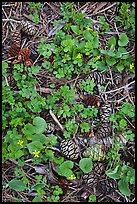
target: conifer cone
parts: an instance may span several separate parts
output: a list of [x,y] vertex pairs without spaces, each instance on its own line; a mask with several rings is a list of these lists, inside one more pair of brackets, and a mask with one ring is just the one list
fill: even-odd
[[86,107],[91,106],[99,107],[101,102],[101,100],[98,96],[90,94],[91,95],[83,95],[83,99],[82,100],[84,104]]
[[98,179],[95,173],[93,171],[92,173],[84,174],[81,178],[83,182],[83,184],[85,184],[90,187],[92,188],[96,187],[98,183]]
[[111,127],[111,123],[107,123],[109,122],[105,123],[101,123],[101,126],[99,127],[98,128],[96,132],[95,131],[95,136],[98,138],[103,139],[104,138],[111,137],[111,129],[112,131]]
[[100,113],[100,120],[103,122],[109,122],[109,118],[112,113],[112,109],[110,104],[105,104],[101,106]]
[[14,43],[13,43],[10,48],[8,54],[9,52],[9,56],[12,57],[18,56],[18,54],[20,50],[20,46],[18,44]]
[[67,158],[71,160],[75,160],[79,158],[80,154],[80,148],[76,141],[75,141],[72,139],[64,139],[66,140],[62,140],[60,144],[60,149],[62,154]]
[[100,180],[98,187],[99,190],[105,195],[110,194],[108,195],[115,193],[115,190],[117,190],[117,182],[114,180],[110,179],[106,178],[108,179],[104,179]]
[[83,152],[83,156],[85,157],[89,157],[94,161],[103,161],[104,160],[106,155],[105,146],[100,144],[95,144],[89,147]]
[[22,49],[21,49],[18,55],[18,59],[20,62],[24,62],[24,61],[28,60],[31,54],[31,50],[27,47]]
[[13,31],[11,35],[11,41],[16,44],[20,46],[21,42],[21,34],[20,29],[16,29],[18,30]]
[[21,21],[21,31],[25,33],[24,34],[28,35],[29,36],[35,35],[36,31],[36,30],[35,26],[28,21]]
[[94,162],[94,172],[95,172],[100,175],[105,172],[105,168],[103,163],[101,162]]
[[52,123],[47,123],[47,127],[45,131],[45,134],[53,134],[55,130],[55,125]]
[[96,85],[98,84],[103,85],[104,84],[106,79],[105,78],[104,74],[100,73],[102,72],[95,71],[89,74],[91,75],[88,76],[88,80],[89,79],[93,80]]

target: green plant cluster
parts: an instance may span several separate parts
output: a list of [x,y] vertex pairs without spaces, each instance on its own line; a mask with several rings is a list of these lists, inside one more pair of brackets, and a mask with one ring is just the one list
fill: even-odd
[[120,15],[116,16],[116,20],[121,24],[124,26],[124,30],[128,32],[131,37],[134,38],[135,36],[135,2],[131,3],[133,4],[129,3],[123,2],[120,4],[122,4],[119,10]]
[[[114,72],[118,72],[122,73],[123,70],[135,73],[133,67],[135,66],[131,67],[132,61],[132,57],[128,52],[126,48],[129,42],[129,37],[125,34],[120,34],[117,38],[113,36],[108,40],[108,49],[104,50],[105,49],[99,49],[99,42],[98,31],[92,29],[92,20],[88,18],[85,18],[84,14],[77,13],[72,7],[69,3],[66,7],[62,7],[62,11],[65,16],[63,19],[63,26],[62,30],[57,31],[53,40],[52,43],[46,43],[46,38],[41,39],[40,43],[38,47],[38,52],[43,55],[46,60],[51,56],[53,57],[53,62],[46,61],[42,65],[51,72],[58,78],[66,77],[66,79],[70,79],[81,73],[88,74],[92,69],[96,68],[100,71],[108,71],[110,66]],[[100,16],[99,22],[101,22],[105,27],[104,21],[104,17]],[[56,25],[62,24],[59,20]],[[84,18],[84,23],[82,23]]]
[[39,16],[39,12],[41,9],[43,5],[41,4],[43,3],[38,2],[40,3],[30,2],[29,1],[29,4],[30,14],[31,12],[30,16],[32,20],[35,24],[38,24],[40,20]]
[[111,178],[114,179],[118,179],[118,187],[121,193],[125,195],[125,196],[129,196],[131,195],[131,191],[129,187],[130,185],[135,184],[135,169],[132,168],[127,165],[119,166],[118,165],[114,168],[116,169],[109,169],[106,171],[106,175]]

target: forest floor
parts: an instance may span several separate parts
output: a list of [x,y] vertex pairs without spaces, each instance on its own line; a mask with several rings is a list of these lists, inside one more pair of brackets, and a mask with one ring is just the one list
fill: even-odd
[[[135,198],[135,76],[135,3],[109,2],[77,2],[73,3],[51,2],[2,2],[2,105],[3,129],[2,138],[3,142],[2,149],[3,162],[2,167],[2,202],[133,202]],[[93,143],[94,137],[98,146],[93,145],[88,154],[88,160],[84,160],[82,151],[76,143],[80,141],[89,141]],[[65,147],[59,144],[63,139]],[[80,146],[87,148],[80,142]],[[94,125],[98,121],[98,126]]]

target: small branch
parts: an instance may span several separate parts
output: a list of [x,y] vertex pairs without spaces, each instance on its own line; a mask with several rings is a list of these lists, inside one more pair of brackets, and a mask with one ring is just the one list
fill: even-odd
[[13,19],[3,19],[1,20],[7,22],[7,21],[19,23],[21,22]]
[[135,128],[133,124],[132,124],[126,116],[123,117],[127,120],[134,130],[135,130]]
[[125,88],[126,89],[131,85],[135,83],[135,81],[133,81],[128,84],[117,89],[116,89],[109,91],[103,92],[105,91],[98,90],[101,92],[99,93],[106,94],[107,94],[115,92]]
[[91,14],[94,15],[95,15],[103,12],[107,10],[116,5],[116,3],[113,4],[102,10],[97,12],[98,13]]
[[54,121],[55,121],[62,131],[63,133],[64,131],[64,127],[62,126],[57,118],[52,111],[51,109],[49,112]]
[[115,28],[118,35],[119,37],[119,33],[115,22],[114,24]]

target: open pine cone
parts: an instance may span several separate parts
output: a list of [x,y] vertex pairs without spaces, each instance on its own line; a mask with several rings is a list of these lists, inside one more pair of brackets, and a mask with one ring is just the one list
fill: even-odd
[[20,62],[24,62],[24,61],[28,60],[31,54],[31,50],[27,47],[22,49],[21,49],[18,55],[18,59]]
[[83,102],[86,107],[91,106],[99,107],[101,102],[101,100],[98,96],[90,94],[91,95],[82,95],[81,97]]
[[9,56],[12,57],[18,56],[20,50],[20,46],[18,44],[14,43],[13,43],[10,48],[8,54],[9,52]]
[[66,139],[61,141],[60,146],[61,153],[67,158],[71,160],[75,160],[79,158],[80,154],[80,148],[78,144],[77,145],[76,141],[71,138],[72,139]]
[[24,34],[32,36],[33,35],[35,35],[36,31],[36,29],[34,25],[33,25],[28,21],[21,21],[21,31],[25,32],[24,33]]

